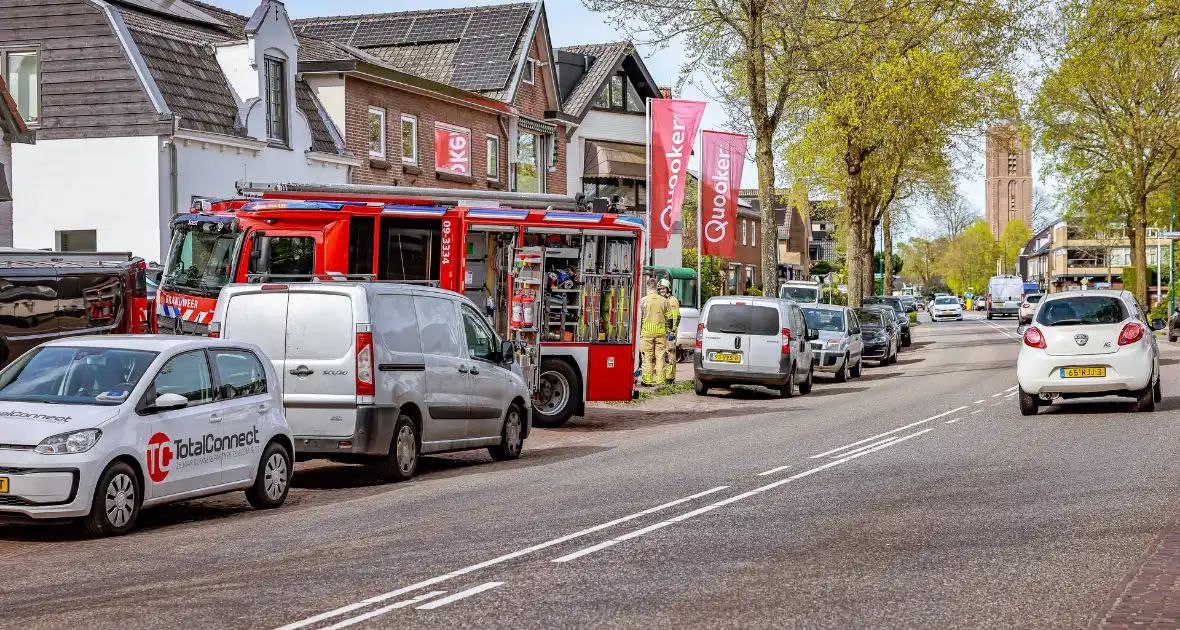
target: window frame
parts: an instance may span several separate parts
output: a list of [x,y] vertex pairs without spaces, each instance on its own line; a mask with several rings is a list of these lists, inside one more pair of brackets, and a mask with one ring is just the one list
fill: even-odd
[[[373,106],[369,106],[368,110],[370,126],[369,149],[369,157],[379,159],[385,159],[387,152],[387,140],[386,109]],[[380,129],[380,147],[378,151],[374,151],[373,147],[372,128],[374,114],[379,119]]]
[[756,222],[750,219],[750,247],[757,247],[757,233],[758,231]]
[[[288,62],[284,59],[270,55],[265,55],[263,77],[266,114],[266,129],[268,142],[278,144],[285,147],[290,143],[288,84],[286,70]],[[274,69],[278,69],[278,89],[281,97],[277,106],[270,100],[274,92],[272,85],[272,73]]]
[[[500,182],[499,173],[500,158],[501,148],[500,138],[498,135],[488,134],[485,137],[485,149],[486,177],[488,181],[495,182]],[[491,159],[491,149],[493,142],[496,148],[495,153],[495,164],[493,165]]]
[[[472,173],[474,158],[474,152],[472,143],[473,133],[471,128],[457,125],[436,120],[434,124],[435,133],[433,135],[434,140],[435,162],[433,166],[436,173],[444,173],[450,175],[462,177],[474,177]],[[437,131],[441,129],[453,134],[465,135],[467,143],[467,153],[466,172],[462,172],[451,169],[440,168],[438,165],[438,155],[439,149]]]
[[[418,118],[413,115],[403,113],[400,117],[401,123],[401,132],[399,136],[401,139],[402,163],[417,166],[419,161],[419,133]],[[410,123],[412,130],[411,154],[407,156],[406,151],[404,129],[405,123]]]
[[[267,373],[262,361],[255,353],[248,349],[243,348],[225,347],[205,349],[207,362],[212,373],[214,397],[216,401],[223,401],[260,396],[269,396],[271,392]],[[217,353],[232,353],[246,355],[253,359],[262,373],[263,391],[249,394],[240,394],[233,396],[224,396],[222,389],[229,384],[222,382],[222,378],[215,355]]]
[[[638,93],[638,89],[624,70],[620,70],[608,76],[605,81],[602,88],[593,101],[592,108],[597,110],[634,115],[646,115],[646,99]],[[631,108],[629,89],[634,90],[640,101],[635,109]],[[618,99],[619,105],[615,105],[615,77],[621,77],[621,83],[617,86],[619,90]],[[605,105],[601,104],[605,97]]]
[[[499,339],[494,330],[488,324],[485,317],[479,314],[475,309],[464,303],[460,303],[460,315],[464,322],[464,341],[468,358],[485,362],[492,365],[499,364],[495,359],[499,352]],[[471,318],[475,327],[483,329],[489,336],[490,341],[489,354],[487,358],[476,355],[466,334],[466,324],[467,317]]]
[[43,106],[42,101],[43,88],[42,81],[43,76],[42,51],[40,45],[17,45],[13,46],[0,46],[0,76],[5,82],[9,92],[13,97],[14,103],[18,98],[12,85],[8,85],[8,57],[13,54],[31,54],[35,56],[37,67],[37,72],[35,90],[35,97],[37,105],[37,116],[26,118],[24,112],[19,112],[26,126],[33,128],[38,127],[41,119]]
[[[209,357],[205,348],[181,352],[173,355],[165,360],[150,378],[148,386],[136,406],[137,415],[144,416],[189,409],[219,402],[217,389],[214,378],[213,368],[210,364]],[[155,404],[158,395],[155,382],[164,368],[176,359],[191,354],[199,354],[203,357],[209,378],[210,394],[208,401],[196,403],[191,402],[184,407],[179,409],[163,411],[153,411],[148,409]]]
[[526,84],[532,85],[535,84],[536,72],[536,66],[537,60],[530,57],[526,57],[525,72],[522,81]]
[[747,221],[743,218],[741,221],[742,245],[743,247],[748,246],[747,233]]

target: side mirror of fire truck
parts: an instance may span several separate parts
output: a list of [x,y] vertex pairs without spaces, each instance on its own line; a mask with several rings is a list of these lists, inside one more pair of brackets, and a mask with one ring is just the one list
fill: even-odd
[[511,341],[502,341],[501,344],[500,355],[501,363],[504,365],[510,365],[514,363],[515,359],[515,344]]

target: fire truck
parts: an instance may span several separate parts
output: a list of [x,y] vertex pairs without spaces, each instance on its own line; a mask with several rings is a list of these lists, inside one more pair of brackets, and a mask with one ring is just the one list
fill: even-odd
[[364,280],[419,284],[460,292],[480,306],[499,335],[516,343],[524,376],[534,392],[534,418],[538,425],[557,426],[584,412],[584,402],[629,400],[636,394],[638,309],[643,223],[639,217],[585,211],[566,196],[382,186],[238,183],[240,199],[196,202],[190,212],[173,218],[171,246],[158,289],[155,329],[161,333],[206,335],[220,289],[228,283]]

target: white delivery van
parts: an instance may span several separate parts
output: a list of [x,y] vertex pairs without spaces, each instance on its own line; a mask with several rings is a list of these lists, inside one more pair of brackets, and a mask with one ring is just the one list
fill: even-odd
[[1004,315],[1017,317],[1024,297],[1024,281],[1017,275],[999,275],[992,277],[989,281],[986,298],[987,319],[991,320],[995,316]]

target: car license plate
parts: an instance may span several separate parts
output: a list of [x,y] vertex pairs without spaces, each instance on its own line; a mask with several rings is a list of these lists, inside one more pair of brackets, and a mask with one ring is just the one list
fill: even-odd
[[741,363],[741,353],[712,352],[709,355],[709,360],[714,362],[737,363]]
[[944,311],[940,313],[944,316],[949,316],[954,314],[953,311]]
[[1061,374],[1062,378],[1081,378],[1106,377],[1106,367],[1079,367],[1077,368],[1061,368]]
[[0,494],[5,494],[9,492],[9,479],[6,477],[0,477]]

